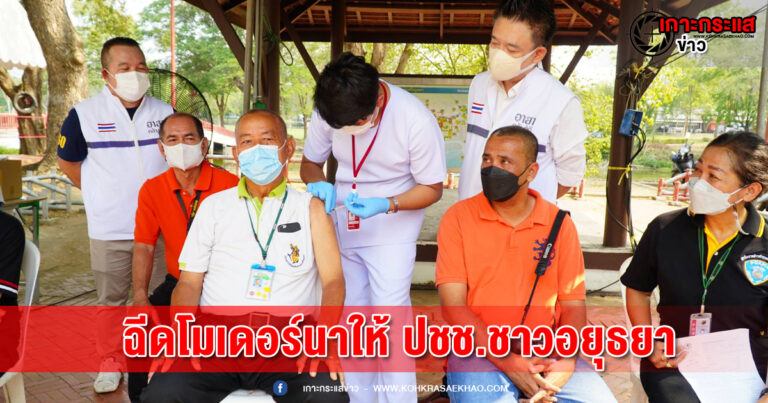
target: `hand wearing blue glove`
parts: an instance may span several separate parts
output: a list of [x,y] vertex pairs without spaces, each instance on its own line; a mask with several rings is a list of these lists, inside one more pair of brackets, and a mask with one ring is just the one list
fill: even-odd
[[325,203],[325,210],[328,215],[333,211],[336,201],[336,192],[334,186],[328,182],[322,181],[318,182],[314,182],[307,185],[307,191],[311,193],[314,196],[324,201]]
[[386,198],[359,198],[357,193],[350,193],[344,202],[345,205],[348,210],[360,218],[365,219],[381,213],[386,213],[390,207],[390,201]]

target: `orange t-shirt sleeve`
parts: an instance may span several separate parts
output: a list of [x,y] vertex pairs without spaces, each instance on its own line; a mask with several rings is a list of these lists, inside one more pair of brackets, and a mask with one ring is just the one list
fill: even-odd
[[566,215],[562,224],[559,236],[556,242],[559,246],[558,282],[558,300],[585,300],[584,260],[583,255],[575,226],[569,215]]
[[146,181],[142,186],[139,193],[138,204],[135,221],[134,241],[151,245],[155,245],[159,235],[160,229],[159,222],[157,218],[150,194],[149,187],[150,182]]
[[456,207],[455,206],[447,210],[441,221],[437,234],[438,250],[436,266],[436,285],[447,283],[468,283],[465,261],[463,240]]

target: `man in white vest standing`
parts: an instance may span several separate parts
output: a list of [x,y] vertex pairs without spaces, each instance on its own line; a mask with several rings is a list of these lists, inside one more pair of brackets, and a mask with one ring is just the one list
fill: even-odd
[[547,45],[551,43],[556,27],[555,15],[549,1],[533,0],[505,0],[494,13],[494,22],[489,49],[489,70],[475,76],[470,86],[467,110],[467,135],[459,186],[459,200],[469,198],[482,191],[479,173],[484,149],[488,134],[501,127],[512,125],[521,126],[533,132],[539,143],[537,162],[540,167],[538,174],[531,184],[531,188],[538,191],[544,199],[553,203],[572,187],[578,185],[586,169],[584,142],[588,134],[583,119],[583,112],[578,98],[555,78],[537,66],[547,54]]
[[[145,94],[150,85],[145,57],[137,42],[131,38],[116,37],[105,42],[101,52],[102,76],[106,84],[100,93],[73,107],[62,125],[58,146],[58,167],[82,190],[90,241],[90,258],[96,286],[99,306],[121,306],[127,303],[131,286],[133,242],[138,193],[144,181],[167,170],[168,166],[157,146],[160,122],[174,111],[171,106]],[[122,370],[117,358],[121,355],[119,340],[106,337],[108,325],[120,322],[106,314],[106,309],[98,314],[98,338],[97,349],[102,361],[99,374],[94,383],[96,393],[107,393],[117,390]],[[155,248],[155,261],[150,290],[160,284],[165,276],[164,248]]]

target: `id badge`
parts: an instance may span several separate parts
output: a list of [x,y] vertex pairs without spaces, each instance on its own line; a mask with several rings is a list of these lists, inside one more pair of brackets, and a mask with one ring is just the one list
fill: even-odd
[[267,265],[263,266],[259,264],[253,264],[249,272],[248,287],[246,295],[246,298],[266,301],[270,298],[275,271],[275,266]]
[[347,211],[347,224],[348,222],[347,229],[349,231],[356,231],[360,229],[360,218],[348,210]]
[[711,313],[695,313],[690,316],[689,336],[693,336],[705,334],[710,334],[712,315]]

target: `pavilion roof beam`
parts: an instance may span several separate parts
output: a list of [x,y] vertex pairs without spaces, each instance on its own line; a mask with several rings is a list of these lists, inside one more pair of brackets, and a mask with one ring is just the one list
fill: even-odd
[[618,19],[620,13],[620,9],[606,2],[598,0],[581,0],[586,3],[596,7],[600,9],[601,11],[606,12],[612,15]]
[[[400,31],[397,36],[387,35],[382,35],[381,32],[392,28],[385,26],[350,27],[346,37],[346,42],[416,43],[454,43],[486,45],[490,37],[486,29],[481,30],[472,28],[455,28],[445,27],[442,41],[437,27],[427,28],[414,28],[407,31]],[[321,26],[311,27],[296,27],[304,42],[329,42],[330,34]],[[557,45],[579,46],[588,31],[559,31]],[[596,36],[593,45],[612,45],[613,43],[600,36]],[[285,32],[280,36],[284,40],[292,40]]]
[[229,0],[220,5],[221,8],[225,13],[234,8],[245,2],[245,0]]
[[[362,5],[358,4],[345,8],[349,12],[363,12],[392,13],[415,14],[425,14],[438,15],[442,12],[439,3],[431,7],[426,7],[422,5],[418,7],[396,6],[386,6],[386,4],[374,5]],[[452,6],[443,8],[443,12],[455,12],[465,14],[476,14],[493,13],[495,9],[489,8],[483,8],[452,5]],[[313,7],[314,10],[329,10],[333,7],[325,4],[319,4]]]
[[221,6],[216,0],[200,0],[202,8],[206,10],[210,14],[220,31],[228,46],[242,68],[245,70],[245,47],[233,27],[227,19]]
[[[301,1],[301,0],[297,2],[301,4],[288,12],[286,14],[288,18],[283,20],[293,23],[305,13],[306,13],[311,25],[314,25],[315,23],[310,9],[317,4],[321,0],[309,0]],[[282,23],[280,31],[281,33],[285,31],[285,23]],[[285,11],[285,5],[280,9]]]
[[561,83],[565,84],[573,72],[589,46],[593,42],[599,31],[605,23],[605,22],[609,13],[604,10],[600,15],[598,19],[598,24],[593,25],[588,34],[584,38],[579,48],[562,74],[560,78]]
[[316,82],[319,77],[319,72],[316,66],[304,45],[299,34],[296,31],[287,13],[281,7],[280,12],[282,21],[288,34],[292,39],[305,64],[315,80]]
[[291,10],[287,14],[289,17],[289,21],[293,23],[303,14],[306,12],[309,14],[309,9],[315,6],[320,0],[306,0],[301,6]]
[[[593,15],[587,12],[580,7],[572,0],[561,0],[561,2],[591,24],[593,26],[597,25],[598,21]],[[615,44],[615,39],[610,32],[606,32],[603,28],[598,29],[598,33],[608,40],[611,44]],[[605,13],[605,11],[602,12]]]

